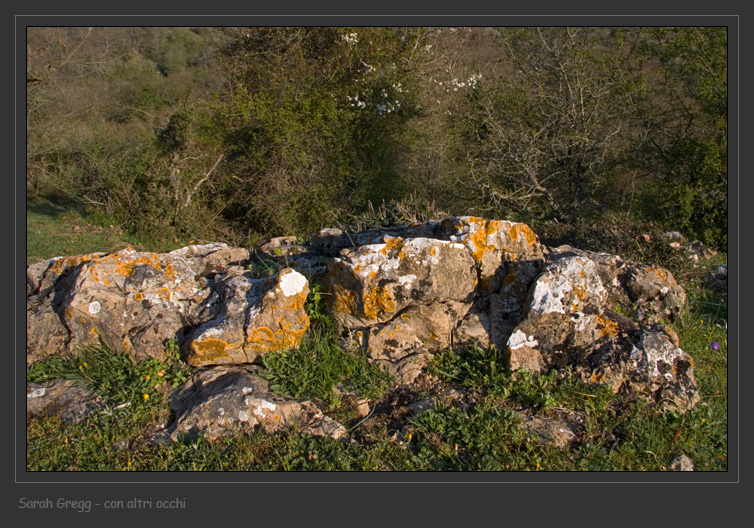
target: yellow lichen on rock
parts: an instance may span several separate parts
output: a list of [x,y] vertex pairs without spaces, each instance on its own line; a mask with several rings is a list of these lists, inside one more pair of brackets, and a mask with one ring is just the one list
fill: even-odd
[[598,330],[601,337],[605,337],[614,338],[618,336],[619,332],[619,327],[618,322],[608,318],[603,315],[599,314],[596,317],[598,325]]
[[356,305],[356,295],[354,291],[343,287],[339,284],[336,284],[334,289],[332,302],[333,308],[336,313],[354,313]]
[[395,248],[399,253],[403,246],[404,240],[405,239],[398,237],[394,238],[386,238],[384,246],[380,251],[380,254],[388,256]]
[[189,364],[193,365],[202,364],[207,364],[215,361],[221,358],[228,358],[230,350],[237,349],[241,343],[234,343],[230,344],[220,339],[214,338],[209,338],[199,341],[193,341],[191,344],[193,354],[189,359]]
[[170,300],[171,294],[170,290],[166,287],[163,287],[158,290],[158,295],[162,300],[166,301]]
[[500,229],[501,221],[495,220],[485,220],[474,217],[470,217],[469,222],[478,226],[474,232],[470,233],[468,239],[470,243],[472,255],[475,261],[480,262],[483,258],[485,253],[496,249],[494,245],[488,244],[488,237],[495,234]]
[[50,270],[57,274],[61,274],[65,269],[75,267],[85,262],[100,258],[103,254],[99,253],[92,253],[90,254],[75,256],[69,256],[55,260]]
[[538,242],[538,237],[528,225],[521,223],[512,223],[509,233],[511,239],[515,241],[519,241],[519,236],[522,235],[524,236],[524,240],[528,246]]
[[394,312],[396,307],[395,301],[388,290],[378,285],[377,287],[369,289],[362,295],[362,301],[364,314],[368,319],[377,320],[382,314]]

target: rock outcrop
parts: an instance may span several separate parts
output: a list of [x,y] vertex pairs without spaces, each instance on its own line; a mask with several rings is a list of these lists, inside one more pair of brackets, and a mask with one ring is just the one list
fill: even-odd
[[[284,423],[338,438],[338,430],[309,403],[278,400],[249,366],[264,355],[299,345],[310,323],[304,306],[312,279],[325,286],[327,309],[366,356],[393,374],[395,386],[410,386],[437,351],[470,346],[493,346],[510,353],[510,368],[544,373],[551,369],[573,368],[585,381],[631,392],[663,406],[684,412],[698,401],[692,358],[679,347],[678,339],[666,324],[678,315],[687,298],[668,270],[627,261],[616,255],[588,252],[566,246],[548,249],[525,223],[457,216],[439,222],[350,233],[335,229],[322,230],[307,244],[288,236],[273,240],[254,253],[222,244],[191,246],[163,254],[137,252],[130,248],[111,254],[98,253],[52,259],[27,267],[27,363],[50,355],[102,343],[114,351],[140,358],[163,357],[166,343],[175,339],[189,364],[198,369],[195,379],[174,396],[175,422],[170,436],[197,428],[218,433],[230,423],[259,426],[271,430]],[[276,273],[261,279],[253,271],[257,260]],[[268,417],[264,401],[276,407],[278,420]]]
[[171,395],[170,407],[175,417],[167,430],[156,436],[155,440],[178,440],[183,434],[194,439],[199,431],[210,440],[236,432],[254,430],[260,428],[266,432],[273,433],[294,425],[298,431],[316,436],[322,436],[346,440],[346,431],[343,426],[323,414],[312,402],[294,399],[274,394],[269,390],[267,381],[260,377],[254,366],[220,366],[199,371],[195,376]]
[[102,398],[86,387],[82,381],[77,380],[54,379],[49,381],[40,383],[31,383],[27,385],[26,394],[26,402],[27,416],[36,417],[59,416],[62,421],[69,422],[78,422],[84,419],[93,411],[103,406]]

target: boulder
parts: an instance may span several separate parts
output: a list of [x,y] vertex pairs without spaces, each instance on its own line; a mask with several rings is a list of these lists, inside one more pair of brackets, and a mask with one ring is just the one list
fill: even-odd
[[362,340],[361,344],[367,350],[367,357],[383,366],[388,372],[395,376],[395,384],[399,386],[411,384],[427,363],[431,354],[450,347],[452,343],[452,334],[456,326],[468,311],[469,305],[459,302],[449,301],[445,303],[436,303],[409,307],[389,323],[373,325],[363,332],[356,333]]
[[69,422],[78,422],[82,420],[89,414],[103,405],[102,398],[89,389],[80,380],[55,379],[41,383],[28,383],[26,391],[26,409],[27,417],[39,418],[54,416],[59,416],[62,421]]
[[102,342],[113,351],[132,354],[139,359],[163,356],[165,343],[169,340],[179,338],[187,321],[198,318],[211,291],[209,281],[201,276],[190,260],[179,253],[158,254],[137,252],[129,248],[121,251],[89,260],[77,266],[63,286],[64,292],[58,311],[71,336],[69,346],[95,346]]
[[304,276],[292,269],[285,269],[268,279],[257,279],[250,277],[248,273],[226,276],[217,281],[217,302],[219,306],[217,316],[193,330],[186,340],[185,350],[188,363],[195,367],[217,364],[251,363],[267,353],[297,346],[300,342],[309,325],[309,319],[304,308],[304,303],[309,292],[308,282]]
[[173,339],[183,340],[186,329],[214,316],[218,309],[213,305],[214,277],[233,271],[240,272],[248,258],[248,251],[223,244],[208,244],[199,246],[189,246],[164,254],[138,252],[129,248],[110,254],[96,253],[79,256],[58,258],[29,266],[27,272],[27,362],[32,362],[48,355],[102,343],[115,352],[128,353],[140,359],[163,356],[166,342]]
[[[535,233],[526,224],[501,220],[490,220],[468,216],[444,219],[440,224],[440,236],[461,244],[466,247],[477,265],[479,273],[479,287],[480,291],[499,292],[508,276],[507,286],[523,283],[537,275],[544,262],[544,249]],[[515,266],[510,263],[525,262],[530,264]],[[513,294],[518,293],[518,289],[514,288],[508,293]]]
[[673,321],[679,314],[686,301],[686,295],[669,270],[663,268],[626,261],[619,256],[605,253],[586,251],[565,246],[554,248],[548,248],[548,259],[553,262],[567,257],[578,256],[587,258],[593,262],[601,282],[608,294],[607,305],[615,309],[631,312],[641,323],[650,324],[662,321]]
[[571,367],[588,383],[607,384],[615,391],[622,389],[629,390],[654,403],[683,412],[693,407],[699,398],[693,372],[693,361],[679,346],[677,336],[667,327],[661,324],[650,326],[639,323],[606,308],[609,296],[608,291],[603,287],[596,262],[584,256],[569,255],[558,259],[547,267],[534,283],[527,300],[527,314],[508,339],[507,346],[510,356],[510,365],[513,370],[523,369],[544,374],[551,369]]
[[686,295],[683,289],[678,285],[670,271],[658,267],[638,264],[628,267],[621,280],[637,314],[638,319],[643,322],[650,323],[659,322],[663,320],[672,321],[677,317],[686,301]]
[[340,439],[347,439],[345,428],[337,422],[326,416],[311,402],[273,394],[269,389],[268,382],[258,375],[260,370],[252,366],[218,366],[199,371],[171,396],[170,407],[173,414],[172,422],[165,431],[158,433],[155,441],[178,440],[184,435],[194,439],[200,431],[208,439],[213,440],[232,433],[261,429],[269,433],[279,432],[288,427],[294,427],[301,433]]
[[353,250],[344,250],[332,261],[326,277],[328,291],[330,295],[329,310],[340,323],[349,328],[358,328],[391,321],[408,307],[447,302],[463,302],[471,304],[477,279],[473,260],[462,245],[446,241],[423,238],[387,238],[383,243],[366,245]]

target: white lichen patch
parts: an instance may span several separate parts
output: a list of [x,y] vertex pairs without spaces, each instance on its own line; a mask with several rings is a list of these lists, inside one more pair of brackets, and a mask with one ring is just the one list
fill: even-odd
[[195,337],[194,336],[194,341],[198,343],[207,339],[214,338],[216,339],[221,337],[225,332],[224,328],[220,326],[220,322],[217,318],[204,324],[197,333]]
[[[645,373],[650,377],[660,377],[660,372],[659,365],[661,362],[667,365],[673,365],[676,359],[685,353],[682,349],[674,346],[670,342],[651,334],[645,334],[639,344],[640,348],[633,346],[630,358],[637,372]],[[663,375],[668,380],[672,379],[672,374],[667,372]]]
[[584,257],[568,257],[558,260],[553,264],[538,278],[532,293],[531,310],[538,315],[549,313],[559,313],[563,314],[580,312],[584,307],[587,296],[600,306],[607,298],[607,291],[604,287],[596,272],[596,265],[591,259]]
[[251,387],[243,387],[242,389],[242,393],[245,395],[247,395],[253,392],[253,388]]
[[549,313],[566,313],[563,304],[562,300],[565,294],[571,292],[573,287],[569,280],[564,277],[549,276],[540,278],[536,283],[532,296],[531,306],[531,310],[538,315]]
[[306,286],[307,282],[306,278],[301,274],[293,270],[280,276],[280,282],[279,284],[284,296],[289,297],[301,293]]
[[507,345],[509,349],[514,350],[526,346],[532,348],[536,347],[538,345],[538,341],[532,336],[528,336],[520,330],[516,330],[510,337],[508,340]]
[[96,314],[100,312],[101,310],[101,306],[99,302],[98,301],[94,301],[89,304],[88,310],[90,314]]
[[411,286],[416,279],[416,275],[411,274],[407,274],[407,275],[400,276],[398,279],[399,284],[403,287],[411,287]]
[[250,305],[247,312],[248,316],[248,319],[251,320],[257,317],[261,312],[259,306],[254,305]]
[[43,387],[32,390],[31,392],[27,393],[27,399],[36,398],[44,396],[46,392],[46,388]]
[[263,418],[267,416],[265,410],[275,411],[277,407],[274,403],[268,402],[270,401],[251,398],[246,397],[245,401],[246,405],[252,408],[252,413],[256,416]]
[[242,410],[240,410],[238,414],[238,419],[242,422],[246,422],[248,421],[250,417],[248,413],[246,411]]

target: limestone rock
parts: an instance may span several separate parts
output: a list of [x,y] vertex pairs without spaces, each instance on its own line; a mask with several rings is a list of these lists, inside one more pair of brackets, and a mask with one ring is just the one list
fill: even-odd
[[686,301],[686,295],[669,270],[662,268],[624,261],[620,256],[576,249],[566,245],[555,248],[549,248],[548,258],[552,261],[575,256],[587,257],[594,263],[601,282],[608,293],[607,305],[634,312],[639,321],[646,324],[658,323],[662,320],[672,321],[677,317]]
[[278,351],[298,345],[309,325],[309,319],[304,308],[304,303],[309,292],[308,282],[304,276],[292,269],[285,269],[269,279],[254,279],[247,274],[233,275],[220,280],[217,286],[220,308],[216,317],[195,329],[187,340],[187,359],[189,364],[195,367],[215,364],[250,363],[269,352]]
[[[444,219],[440,224],[441,228],[451,241],[460,243],[468,249],[479,269],[479,289],[485,291],[498,292],[512,268],[504,264],[521,261],[529,262],[534,271],[524,272],[524,267],[513,268],[513,274],[524,273],[533,279],[539,271],[536,267],[541,268],[544,261],[544,249],[535,233],[525,224],[501,220],[490,220],[468,216]],[[508,279],[508,286],[519,281],[512,277]]]
[[207,276],[220,273],[228,273],[234,270],[240,272],[247,264],[250,258],[248,249],[235,247],[231,247],[223,243],[211,243],[213,244],[196,245],[192,245],[172,251],[166,255],[173,257],[179,257],[185,260],[196,273],[201,276]]
[[26,392],[27,400],[27,416],[38,418],[52,416],[60,416],[62,421],[71,422],[78,422],[82,420],[90,413],[102,405],[102,398],[86,387],[81,381],[73,380],[56,379],[48,382],[28,384]]
[[182,434],[194,437],[201,431],[210,440],[239,431],[249,431],[259,428],[269,433],[277,432],[294,425],[301,433],[346,440],[346,431],[343,426],[323,414],[313,403],[273,394],[269,391],[268,382],[258,375],[259,370],[253,367],[219,366],[199,371],[171,396],[170,407],[175,419],[158,440],[167,438],[178,440]]
[[163,356],[166,341],[173,339],[183,340],[186,329],[215,315],[217,310],[211,303],[215,274],[243,271],[243,263],[248,259],[248,251],[223,244],[188,246],[165,254],[138,252],[130,248],[110,254],[99,253],[54,259],[29,266],[27,272],[27,361],[32,362],[48,355],[102,343],[117,352],[133,354],[138,359]]
[[179,336],[186,320],[197,316],[202,302],[210,293],[207,280],[199,276],[189,261],[180,254],[141,253],[128,248],[115,253],[86,261],[76,268],[68,284],[60,308],[63,322],[71,333],[72,343],[78,346],[97,345],[101,341],[114,351],[129,353],[140,359],[163,356],[164,343]]
[[558,447],[567,447],[576,437],[576,433],[573,425],[566,421],[558,418],[544,418],[537,416],[526,416],[522,418],[522,424],[528,434],[537,437],[541,443],[548,444]]
[[693,372],[693,361],[679,346],[677,336],[665,325],[644,326],[605,308],[609,293],[602,285],[596,264],[589,258],[582,256],[566,256],[550,264],[535,282],[527,301],[527,315],[510,336],[506,344],[510,354],[510,365],[513,370],[522,368],[543,374],[553,368],[572,367],[588,383],[608,384],[616,391],[624,387],[653,402],[682,412],[694,406],[699,398]]
[[295,255],[306,250],[304,248],[299,242],[296,236],[274,237],[266,243],[259,247],[259,251],[270,257],[285,256]]
[[648,323],[654,323],[659,322],[663,319],[668,320],[674,320],[679,314],[686,301],[685,291],[678,285],[673,276],[668,270],[652,266],[635,265],[628,268],[625,278],[625,288],[630,298],[637,310],[639,319]]
[[383,243],[366,245],[354,250],[345,250],[332,262],[326,278],[330,295],[329,309],[334,317],[345,326],[351,328],[363,327],[390,321],[407,307],[449,301],[470,303],[477,280],[473,260],[462,245],[440,240],[423,238],[404,239],[400,238],[389,238]]
[[695,465],[692,459],[686,455],[681,453],[676,453],[672,458],[669,465],[669,469],[675,471],[696,471]]

